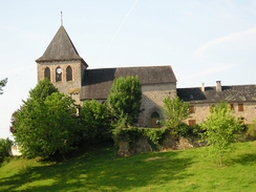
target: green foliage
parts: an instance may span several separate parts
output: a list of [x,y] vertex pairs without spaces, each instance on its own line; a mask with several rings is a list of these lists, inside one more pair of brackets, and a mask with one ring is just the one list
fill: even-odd
[[177,130],[179,126],[183,124],[183,120],[187,119],[189,117],[190,111],[189,113],[189,108],[190,104],[182,101],[179,97],[176,97],[171,99],[170,97],[166,97],[163,101],[163,112],[165,116],[165,120],[163,123],[165,127],[171,130],[175,133],[177,133]]
[[8,79],[6,78],[2,80],[0,80],[0,95],[4,93],[2,91],[4,90],[2,89],[7,83]]
[[112,134],[111,130],[111,119],[107,107],[106,103],[101,103],[95,100],[91,100],[93,101],[85,101],[83,104],[80,115],[81,119],[82,129],[84,139],[90,142],[97,142],[111,139]]
[[[21,148],[21,151],[24,156],[31,157],[40,156],[44,158],[61,155],[61,156],[69,152],[73,148],[74,144],[80,140],[78,120],[76,116],[76,107],[72,98],[61,93],[55,92],[57,89],[52,89],[54,85],[50,85],[48,80],[43,80],[43,82],[39,82],[38,87],[30,91],[30,96],[25,102],[24,100],[22,107],[18,111],[13,114],[13,121],[12,128],[15,140]],[[40,86],[43,84],[47,84],[49,86]],[[39,95],[39,98],[35,97]]]
[[249,140],[256,140],[256,119],[254,120],[253,121],[249,126],[248,124],[248,128],[246,132],[246,139]]
[[46,98],[48,96],[55,92],[58,92],[58,89],[50,82],[48,78],[43,79],[45,80],[40,81],[34,89],[30,90],[29,94],[31,99],[39,100],[43,100],[43,102]]
[[163,128],[159,129],[160,128],[146,128],[130,127],[132,128],[116,129],[113,132],[115,142],[117,143],[120,141],[126,141],[131,142],[135,141],[144,136],[148,137],[150,141],[156,145],[158,147],[159,147],[160,141],[163,139],[164,135],[168,130]]
[[139,82],[138,76],[134,77],[135,76],[127,76],[126,78],[122,77],[115,79],[112,85],[107,101],[110,111],[114,118],[114,123],[117,124],[124,124],[124,127],[128,127],[130,125],[137,122],[138,118],[139,115],[142,110],[140,109],[142,96],[141,87],[140,83]]
[[226,102],[220,102],[219,104],[212,106],[212,109],[206,120],[201,125],[204,131],[205,129],[204,137],[206,138],[208,145],[209,145],[213,146],[210,148],[214,153],[219,155],[220,157],[220,165],[222,166],[222,155],[228,152],[232,149],[232,144],[235,140],[236,136],[241,127],[240,120],[236,119],[234,115],[234,113]]
[[175,135],[186,137],[188,138],[189,137],[195,137],[199,138],[203,131],[201,127],[197,124],[190,126],[185,123],[181,123],[180,126],[179,124],[176,130]]
[[11,145],[12,147],[13,142],[7,138],[8,139],[4,139],[0,138],[0,164],[4,159],[5,158],[9,156],[9,152]]

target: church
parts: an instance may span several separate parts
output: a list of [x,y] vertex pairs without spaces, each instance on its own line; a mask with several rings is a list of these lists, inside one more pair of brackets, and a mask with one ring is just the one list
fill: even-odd
[[187,124],[192,125],[200,123],[205,119],[212,105],[222,101],[227,101],[237,117],[241,117],[245,123],[249,123],[256,118],[256,85],[226,86],[222,86],[220,81],[216,81],[216,87],[208,87],[204,86],[192,88],[176,88],[177,80],[171,66],[128,67],[112,68],[89,69],[89,65],[86,62],[79,54],[64,27],[60,27],[42,56],[36,60],[37,66],[37,73],[38,81],[48,78],[59,91],[69,95],[80,105],[86,100],[90,100],[94,99],[101,102],[106,100],[114,79],[122,76],[124,77],[128,75],[133,76],[138,75],[142,90],[142,103],[141,108],[145,110],[140,114],[138,126],[147,127],[161,127],[160,121],[164,118],[162,112],[161,108],[164,98],[168,97],[173,98],[177,96],[184,101],[190,103],[190,108],[191,116],[186,121]]

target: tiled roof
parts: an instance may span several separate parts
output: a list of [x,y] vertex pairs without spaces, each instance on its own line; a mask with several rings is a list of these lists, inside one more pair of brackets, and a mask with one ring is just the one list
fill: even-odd
[[79,55],[76,49],[63,26],[61,26],[54,37],[44,53],[41,57],[36,60],[36,62],[45,62],[60,61],[64,61],[81,60],[85,63],[83,59]]
[[88,69],[84,71],[82,86],[80,98],[81,100],[98,99],[102,99],[102,100],[106,99],[108,95],[114,79],[120,77],[124,77],[129,75],[132,76],[138,75],[139,79],[141,85],[148,85],[168,83],[176,83],[177,81],[172,69],[171,66],[153,66],[151,67],[132,67],[116,68],[96,69],[88,70]]
[[201,87],[191,88],[178,88],[177,91],[177,95],[184,101],[186,101],[192,103],[216,103],[221,101],[225,101],[230,103],[235,102],[249,102],[251,101],[256,102],[256,85],[238,85],[234,86],[221,86],[222,90],[220,91],[216,91],[216,87],[205,87],[205,91],[202,91]]

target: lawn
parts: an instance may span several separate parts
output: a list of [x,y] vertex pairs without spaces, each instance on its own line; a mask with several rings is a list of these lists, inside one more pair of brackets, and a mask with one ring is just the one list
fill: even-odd
[[121,158],[115,157],[115,153],[114,148],[110,148],[98,149],[84,154],[61,163],[45,162],[41,162],[34,159],[26,160],[22,158],[12,158],[9,162],[5,162],[0,169],[0,191],[74,191],[115,191],[144,192],[197,191],[195,192],[224,191],[243,191],[248,192],[256,190],[256,142],[236,143],[237,150],[224,159],[225,166],[219,168],[218,159],[213,159],[205,156],[205,148],[174,151],[155,153],[149,153],[128,157]]

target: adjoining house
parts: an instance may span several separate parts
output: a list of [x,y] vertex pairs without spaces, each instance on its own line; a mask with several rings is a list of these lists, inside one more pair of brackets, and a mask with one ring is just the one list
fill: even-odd
[[76,101],[76,103],[81,105],[83,101],[94,99],[100,101],[105,101],[109,93],[114,79],[119,77],[128,75],[133,76],[138,75],[142,88],[143,97],[142,98],[142,107],[145,110],[140,114],[138,125],[146,127],[160,127],[159,121],[164,118],[161,112],[161,107],[163,104],[163,99],[168,96],[172,98],[178,96],[183,100],[191,103],[192,117],[186,121],[189,125],[200,123],[208,114],[209,109],[211,105],[222,100],[229,102],[236,112],[236,115],[243,117],[245,122],[248,123],[255,119],[256,108],[256,85],[232,86],[221,86],[219,81],[217,88],[210,87],[194,88],[187,88],[177,89],[176,86],[177,81],[171,66],[128,67],[116,68],[89,69],[88,65],[78,53],[75,47],[63,26],[61,26],[47,48],[42,56],[36,60],[37,64],[37,71],[38,81],[47,78],[58,88],[60,92],[71,95]]
[[203,83],[201,87],[189,88],[185,88],[177,89],[177,95],[184,101],[190,103],[191,119],[190,117],[186,122],[190,125],[201,123],[205,119],[213,104],[216,104],[222,101],[227,101],[230,105],[231,109],[233,109],[236,117],[239,117],[247,124],[251,123],[256,117],[256,85],[244,85],[226,86],[222,86],[220,81],[216,81],[216,87],[206,87]]

